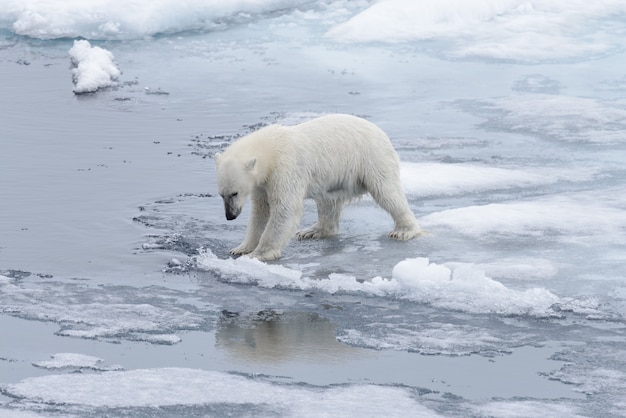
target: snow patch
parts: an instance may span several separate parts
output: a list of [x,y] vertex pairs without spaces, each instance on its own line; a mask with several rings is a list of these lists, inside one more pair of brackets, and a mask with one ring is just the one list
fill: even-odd
[[543,237],[548,236],[552,239],[586,245],[600,242],[616,244],[626,242],[626,202],[623,189],[614,189],[612,193],[605,192],[600,195],[590,192],[555,195],[528,201],[520,201],[463,207],[436,212],[419,219],[422,226],[432,231],[443,227],[455,230],[462,234],[478,238],[511,237],[520,236]]
[[114,61],[114,57],[112,53],[107,50],[96,46],[92,47],[90,43],[86,40],[76,40],[69,52],[74,67],[72,70],[73,79],[75,86],[74,93],[78,94],[91,93],[103,88],[117,86],[117,80],[121,73]]
[[400,171],[401,179],[406,192],[420,197],[442,195],[452,195],[504,189],[547,185],[565,181],[586,181],[591,180],[598,175],[598,170],[591,168],[583,168],[575,170],[563,169],[536,168],[532,169],[513,169],[481,166],[470,164],[416,163],[402,162]]

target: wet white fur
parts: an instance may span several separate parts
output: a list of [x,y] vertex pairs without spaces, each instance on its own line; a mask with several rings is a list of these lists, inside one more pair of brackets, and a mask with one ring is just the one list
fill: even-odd
[[247,254],[262,260],[270,260],[280,257],[281,250],[294,235],[302,217],[304,198],[315,199],[318,211],[317,224],[296,233],[297,239],[321,238],[337,234],[339,220],[344,204],[354,198],[369,192],[377,203],[393,217],[396,226],[389,236],[401,240],[412,239],[420,234],[420,229],[403,192],[399,177],[399,158],[385,133],[375,125],[361,118],[347,115],[328,115],[291,127],[276,125],[265,127],[238,140],[221,154],[216,154],[218,190],[224,201],[226,210],[238,215],[247,197],[251,197],[252,207],[245,239],[241,244],[231,250],[232,255]]

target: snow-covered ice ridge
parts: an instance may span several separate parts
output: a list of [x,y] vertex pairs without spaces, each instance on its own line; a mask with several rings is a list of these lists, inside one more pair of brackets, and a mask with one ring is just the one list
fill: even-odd
[[267,288],[310,290],[316,290],[332,293],[356,293],[370,296],[397,298],[430,305],[434,307],[472,313],[511,315],[526,315],[539,318],[560,316],[564,310],[579,314],[601,316],[596,299],[580,300],[569,298],[561,298],[543,288],[533,288],[521,291],[508,288],[501,283],[486,276],[482,270],[471,264],[457,263],[440,264],[432,263],[426,258],[421,257],[409,259],[399,262],[393,269],[391,278],[375,277],[370,280],[360,281],[355,277],[343,274],[331,273],[327,279],[313,279],[305,277],[300,270],[275,264],[269,264],[247,257],[220,259],[208,249],[195,258],[195,264],[200,268],[217,273],[223,280],[233,283],[252,284]]
[[619,22],[626,12],[626,4],[619,0],[606,0],[591,2],[577,1],[574,6],[570,1],[478,0],[469,2],[460,0],[433,0],[416,2],[403,0],[370,1],[252,0],[213,1],[195,0],[132,0],[121,3],[114,0],[83,1],[73,0],[57,3],[44,0],[7,0],[0,11],[0,29],[7,29],[19,35],[42,39],[72,38],[79,37],[102,40],[118,40],[141,39],[156,35],[198,31],[220,30],[239,23],[250,21],[252,17],[297,10],[308,20],[317,20],[326,26],[326,39],[342,43],[384,42],[389,43],[416,42],[435,39],[453,39],[453,45],[442,54],[452,57],[466,57],[526,61],[531,62],[548,59],[565,59],[613,52],[624,47],[624,38],[607,37],[612,27],[598,23],[602,21]]

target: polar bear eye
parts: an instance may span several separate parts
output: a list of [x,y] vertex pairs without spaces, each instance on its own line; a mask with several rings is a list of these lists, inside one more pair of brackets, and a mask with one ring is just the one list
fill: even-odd
[[238,192],[234,192],[229,196],[234,197],[238,196]]

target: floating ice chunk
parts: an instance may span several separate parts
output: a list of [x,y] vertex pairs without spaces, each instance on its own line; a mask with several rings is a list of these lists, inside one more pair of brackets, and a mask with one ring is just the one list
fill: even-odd
[[440,415],[418,403],[410,391],[405,388],[369,385],[360,385],[318,388],[295,385],[274,384],[245,377],[220,372],[178,368],[163,368],[89,374],[56,375],[28,378],[16,384],[3,386],[3,394],[30,402],[42,404],[65,404],[100,408],[159,407],[179,405],[256,405],[267,409],[267,415],[308,417],[335,416],[338,411],[349,411],[351,415],[362,417],[435,417]]
[[52,355],[50,360],[34,362],[33,365],[37,367],[52,369],[67,368],[71,367],[76,368],[96,368],[99,363],[104,361],[100,358],[74,353],[57,353],[59,354]]
[[69,51],[74,67],[72,70],[74,85],[75,83],[74,93],[78,94],[91,93],[95,92],[99,89],[117,85],[117,80],[120,74],[120,70],[114,62],[114,57],[112,53],[107,50],[96,46],[92,47],[88,41],[84,40],[77,40]]
[[302,272],[276,264],[267,264],[256,259],[245,256],[240,257],[236,259],[231,258],[223,259],[218,258],[213,252],[207,249],[203,249],[195,259],[196,265],[209,271],[214,271],[229,282],[238,283],[260,284],[264,287],[308,288],[306,284],[302,279]]
[[204,249],[193,259],[196,266],[205,270],[215,272],[221,279],[231,283],[252,284],[267,288],[280,288],[305,290],[316,289],[333,294],[343,292],[351,293],[362,292],[370,295],[383,296],[396,287],[397,283],[378,277],[370,281],[360,282],[355,277],[343,274],[334,273],[330,274],[328,279],[312,279],[304,276],[301,271],[289,268],[276,264],[270,264],[245,256],[237,258],[219,259],[210,249]]
[[67,368],[101,370],[99,371],[110,370],[121,370],[122,366],[102,366],[103,359],[86,355],[74,353],[58,353],[51,356],[51,360],[34,362],[33,365],[37,367],[48,369],[63,369]]
[[509,315],[528,315],[541,317],[553,315],[551,307],[559,301],[558,297],[545,289],[537,288],[520,291],[509,289],[501,283],[486,276],[483,272],[472,265],[459,265],[454,268],[429,262],[428,258],[416,258],[403,260],[394,267],[392,275],[398,282],[405,298],[442,308],[477,313],[493,313]]

